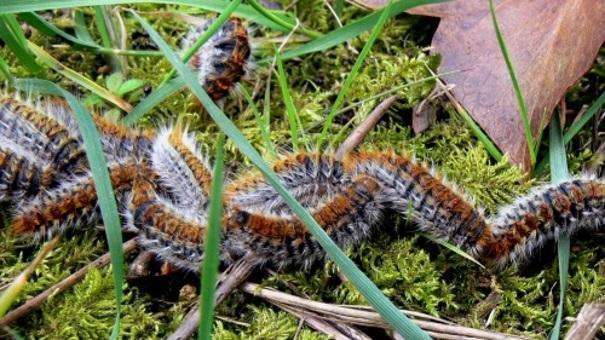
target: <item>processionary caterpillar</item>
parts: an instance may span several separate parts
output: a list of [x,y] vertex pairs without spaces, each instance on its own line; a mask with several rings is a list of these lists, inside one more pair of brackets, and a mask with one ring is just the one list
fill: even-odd
[[[380,152],[357,152],[338,160],[328,154],[312,153],[292,154],[274,164],[273,168],[287,189],[306,208],[339,246],[355,245],[367,239],[385,211],[409,214],[419,229],[448,240],[487,264],[499,266],[529,258],[535,249],[562,233],[572,235],[581,230],[603,229],[605,220],[605,180],[582,176],[556,185],[542,186],[491,216],[486,216],[457,190],[429,168],[409,157],[387,150]],[[141,245],[168,262],[196,272],[203,255],[203,239],[209,203],[210,165],[191,134],[178,127],[164,128],[158,131],[132,130],[96,116],[95,121],[102,136],[101,141],[109,162],[109,172],[126,228],[135,229],[140,235]],[[0,103],[0,201],[10,202],[15,210],[11,228],[19,234],[46,238],[70,228],[78,228],[99,222],[96,194],[76,124],[68,107],[60,101],[44,100],[34,105],[15,96],[6,96]],[[222,247],[222,259],[228,263],[251,252],[276,267],[291,265],[306,267],[325,256],[322,249],[276,191],[257,172],[236,176],[225,186]],[[246,31],[239,20],[232,18],[190,63],[198,72],[200,81],[215,100],[224,97],[243,75],[250,52]],[[194,30],[188,41],[193,41],[203,28]]]
[[[340,246],[353,245],[367,239],[385,210],[410,215],[420,229],[450,241],[488,264],[501,265],[526,258],[546,241],[562,233],[571,235],[583,229],[602,229],[605,221],[605,180],[582,176],[559,184],[540,187],[488,218],[460,193],[427,167],[409,157],[389,151],[363,152],[346,155],[340,162],[328,154],[301,153],[291,155],[275,163],[273,168],[286,187]],[[125,226],[136,228],[141,235],[142,245],[170,263],[196,271],[203,256],[203,237],[206,223],[211,175],[206,157],[201,154],[192,136],[179,128],[165,128],[158,132],[129,130],[100,118],[96,118],[104,149],[108,153],[110,177],[120,204]],[[77,228],[97,222],[100,218],[92,178],[83,159],[80,138],[70,127],[68,107],[51,102],[35,107],[17,99],[8,97],[0,101],[0,199],[13,203],[15,211],[12,227],[16,233],[49,237],[68,228]],[[223,201],[224,207],[222,250],[224,260],[228,262],[249,253],[255,253],[272,265],[280,267],[291,264],[306,266],[325,256],[321,248],[275,190],[258,174],[253,172],[237,176],[227,185]]]

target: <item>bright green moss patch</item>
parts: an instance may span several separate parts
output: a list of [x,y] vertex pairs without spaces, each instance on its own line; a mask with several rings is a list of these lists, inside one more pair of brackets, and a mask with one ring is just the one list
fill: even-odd
[[[76,285],[70,293],[58,296],[42,306],[41,319],[37,320],[39,327],[30,334],[37,338],[65,339],[70,338],[104,338],[109,334],[113,325],[115,314],[115,304],[111,274],[108,269],[100,270],[94,269],[88,273],[83,282]],[[157,336],[161,325],[160,321],[155,319],[151,314],[147,312],[145,304],[135,299],[131,291],[124,296],[125,305],[122,321],[122,333],[124,337],[133,339]]]

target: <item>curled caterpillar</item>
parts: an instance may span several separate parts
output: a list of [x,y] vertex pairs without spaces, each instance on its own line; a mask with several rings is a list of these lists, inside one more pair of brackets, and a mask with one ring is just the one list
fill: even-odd
[[[326,154],[303,153],[291,155],[275,163],[272,167],[284,185],[339,246],[356,245],[369,237],[385,212],[389,211],[410,216],[419,229],[452,242],[487,264],[498,266],[528,259],[535,249],[560,234],[575,235],[578,231],[603,229],[605,221],[605,180],[597,178],[579,177],[559,184],[540,187],[492,216],[486,216],[458,191],[426,166],[405,155],[399,155],[391,151],[361,152],[345,156],[340,162]],[[191,135],[179,127],[162,129],[158,132],[129,130],[97,118],[104,150],[108,153],[110,177],[118,199],[124,226],[138,230],[142,246],[168,262],[196,272],[203,257],[203,239],[207,221],[211,175],[210,165]],[[11,227],[17,234],[47,237],[70,228],[77,228],[99,222],[96,193],[87,165],[81,161],[81,143],[79,137],[72,135],[66,106],[57,104],[34,107],[9,97],[1,102],[0,199],[13,203],[15,215]],[[323,250],[281,197],[257,172],[236,175],[226,186],[223,202],[224,210],[221,248],[223,261],[229,262],[248,254],[255,254],[277,268],[289,265],[306,267],[324,257]]]
[[[213,100],[218,100],[228,95],[229,93],[247,72],[251,62],[251,49],[247,30],[240,18],[229,18],[219,29],[192,57],[190,64],[197,73],[199,82],[203,86]],[[182,48],[187,49],[204,33],[213,22],[213,20],[208,20],[203,23],[194,27],[184,39]]]

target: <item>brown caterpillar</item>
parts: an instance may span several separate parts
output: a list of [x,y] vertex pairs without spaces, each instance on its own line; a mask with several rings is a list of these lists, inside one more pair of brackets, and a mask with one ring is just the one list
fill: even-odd
[[[429,168],[406,156],[385,151],[352,153],[339,162],[327,154],[295,154],[275,163],[274,170],[284,185],[340,246],[354,245],[368,238],[386,210],[410,216],[418,228],[458,245],[485,263],[501,265],[526,259],[547,240],[561,233],[572,234],[584,229],[602,229],[605,221],[605,180],[587,177],[577,178],[557,185],[543,186],[489,217]],[[134,229],[140,234],[141,245],[169,262],[196,272],[203,257],[203,236],[207,221],[211,175],[210,165],[191,135],[179,128],[165,128],[155,131],[128,129],[97,116],[95,120],[108,161],[110,174],[125,228]],[[67,105],[60,101],[43,101],[34,105],[15,96],[5,96],[0,102],[0,201],[11,202],[14,212],[12,229],[19,234],[45,238],[69,228],[77,228],[99,222],[96,194],[77,126]],[[223,260],[229,262],[251,252],[277,267],[291,265],[307,266],[325,256],[323,250],[283,200],[260,174],[254,172],[237,176],[227,184],[223,201],[224,206],[222,252]],[[247,32],[240,19],[230,19],[193,57],[191,65],[198,73],[199,79],[213,99],[217,100],[227,95],[244,74],[249,63],[250,51]],[[208,22],[192,30],[183,46],[190,46],[208,26]]]
[[[206,91],[213,100],[218,100],[228,95],[229,93],[247,72],[250,67],[251,59],[251,49],[247,29],[239,18],[230,18],[219,29],[198,51],[190,60],[190,64],[197,73],[200,84],[205,87]],[[209,20],[192,29],[183,42],[183,49],[189,48],[211,24],[215,20]]]
[[[456,244],[487,264],[500,265],[525,260],[546,241],[562,233],[572,235],[584,229],[603,229],[605,221],[605,180],[583,176],[559,184],[540,187],[488,218],[460,193],[427,167],[406,156],[384,151],[354,153],[337,162],[331,155],[302,153],[290,156],[274,164],[274,169],[283,184],[340,246],[354,245],[368,238],[386,210],[408,215],[420,229]],[[191,135],[178,128],[162,129],[158,132],[128,130],[103,119],[97,119],[104,149],[108,154],[110,173],[125,227],[136,228],[140,234],[142,246],[177,266],[196,271],[203,256],[203,236],[206,225],[211,173],[207,158],[203,156]],[[12,227],[16,233],[45,238],[69,228],[77,228],[99,222],[94,185],[85,163],[72,164],[67,172],[47,171],[56,161],[54,156],[66,141],[79,141],[69,147],[69,155],[78,155],[81,148],[79,137],[67,135],[70,123],[61,118],[69,115],[64,105],[41,105],[37,108],[10,98],[1,102],[2,125],[0,137],[4,142],[0,154],[0,198],[13,203],[15,211]],[[223,260],[229,262],[249,253],[257,254],[269,264],[279,267],[290,265],[307,266],[324,257],[324,252],[300,220],[294,215],[278,193],[258,174],[253,172],[235,177],[225,188],[222,250]]]

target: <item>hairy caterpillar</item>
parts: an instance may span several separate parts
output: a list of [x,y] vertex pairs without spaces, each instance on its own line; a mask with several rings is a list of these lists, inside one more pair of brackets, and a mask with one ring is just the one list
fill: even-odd
[[[386,211],[409,215],[420,229],[449,240],[484,262],[496,266],[527,259],[536,248],[561,233],[572,234],[584,229],[602,229],[605,222],[605,180],[587,177],[577,178],[560,184],[540,187],[492,216],[486,216],[457,190],[425,166],[404,155],[385,151],[353,153],[338,161],[328,154],[294,154],[276,162],[273,167],[282,182],[339,246],[354,245],[368,238]],[[179,267],[197,271],[203,256],[203,238],[206,225],[211,175],[209,163],[192,136],[179,127],[165,128],[156,131],[128,129],[97,116],[95,120],[109,164],[110,177],[118,200],[124,227],[139,232],[141,246]],[[10,227],[18,234],[46,238],[70,228],[77,228],[99,222],[96,194],[77,126],[67,105],[57,100],[42,101],[34,105],[15,96],[5,96],[0,102],[0,201],[12,203],[14,217]],[[251,252],[277,267],[292,265],[307,266],[324,257],[323,250],[273,188],[256,172],[236,176],[227,184],[224,197],[223,237],[221,245],[223,261],[229,262]],[[198,74],[198,79],[215,101],[224,97],[243,76],[250,61],[250,49],[247,32],[240,19],[230,19],[193,57],[190,64]],[[193,29],[185,39],[183,46],[189,47],[209,25],[210,21]]]
[[[219,29],[198,51],[190,60],[190,64],[197,73],[200,84],[204,86],[210,97],[214,100],[221,99],[227,95],[247,72],[251,62],[251,49],[247,29],[239,18],[230,18]],[[214,21],[208,20],[203,23],[194,27],[184,39],[183,44],[184,49],[189,48]]]
[[[309,210],[317,221],[339,246],[354,245],[368,238],[386,210],[409,215],[420,229],[451,241],[487,264],[502,265],[528,258],[534,250],[560,233],[573,234],[584,229],[602,229],[605,222],[605,180],[583,177],[558,184],[540,187],[488,218],[460,193],[428,168],[409,157],[385,151],[349,154],[341,162],[326,154],[295,154],[275,163],[274,170],[296,199]],[[108,154],[111,179],[119,201],[125,227],[134,228],[140,233],[141,246],[177,266],[196,271],[203,256],[203,237],[206,224],[211,174],[207,159],[201,153],[192,136],[178,127],[162,129],[158,132],[129,130],[97,117],[104,148]],[[46,237],[69,228],[77,228],[97,222],[100,218],[96,205],[96,195],[86,163],[80,163],[81,144],[78,136],[71,136],[67,107],[56,103],[34,107],[16,99],[8,98],[0,102],[2,147],[0,155],[0,198],[12,202],[16,211],[11,228],[18,234]],[[267,263],[279,267],[289,265],[307,266],[325,256],[321,248],[273,188],[258,174],[253,172],[237,176],[225,187],[222,250],[223,259],[228,262],[249,253],[254,253],[265,259]],[[54,164],[64,164],[66,158],[70,165],[61,170]],[[56,154],[72,155],[57,162]]]
[[[12,97],[7,95],[0,99],[0,167],[5,170],[0,174],[3,178],[0,185],[0,201],[21,199],[26,201],[43,191],[55,188],[60,184],[73,180],[74,176],[86,176],[88,172],[81,138],[78,133],[78,126],[66,104],[58,100],[41,101],[34,104],[29,103],[18,96]],[[190,63],[192,68],[197,72],[199,81],[214,100],[219,100],[227,95],[247,71],[250,62],[250,47],[247,30],[239,18],[231,18],[194,54]],[[154,133],[150,131],[139,131],[125,128],[108,121],[100,116],[94,116],[95,122],[102,135],[102,145],[110,163],[119,163],[129,158],[139,159],[142,154],[149,154]],[[213,21],[208,20],[192,29],[184,39],[183,48],[190,47]]]

